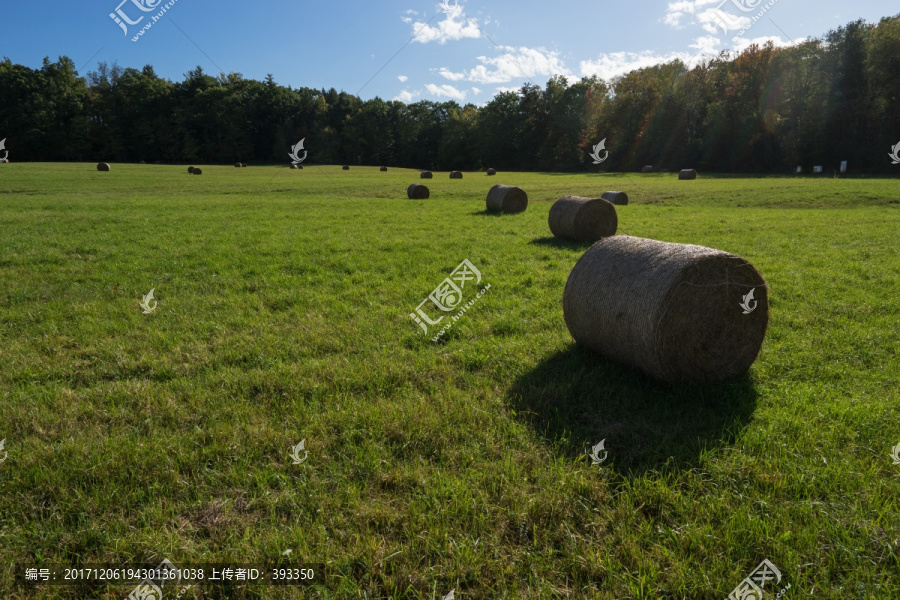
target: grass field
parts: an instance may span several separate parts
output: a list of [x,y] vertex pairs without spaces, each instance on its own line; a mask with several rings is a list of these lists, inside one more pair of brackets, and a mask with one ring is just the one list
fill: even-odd
[[[900,439],[900,185],[898,179],[705,177],[680,183],[675,175],[466,173],[460,182],[436,172],[429,201],[406,200],[405,190],[419,172],[370,168],[203,167],[203,176],[190,176],[185,167],[117,165],[100,174],[90,164],[0,164],[0,436],[9,455],[0,465],[0,598],[125,598],[131,586],[21,588],[12,577],[16,563],[280,563],[325,563],[324,579],[312,588],[194,586],[182,598],[438,599],[454,589],[456,599],[723,599],[766,558],[780,569],[783,579],[764,598],[789,585],[785,599],[900,599],[900,468],[890,456]],[[619,233],[715,247],[744,256],[768,279],[771,319],[763,351],[747,377],[713,386],[666,386],[575,346],[564,324],[560,301],[567,276],[587,245],[555,241],[546,225],[550,204],[563,194],[592,195],[615,189],[627,190],[632,203],[619,209]],[[430,341],[408,315],[466,257],[492,287],[438,343]],[[527,213],[494,217],[483,210],[486,192],[495,182],[519,185],[530,193]],[[602,439],[609,454],[605,464],[593,467],[585,452]],[[138,303],[154,287],[158,310],[143,315]],[[309,459],[297,466],[288,453],[303,438]]]

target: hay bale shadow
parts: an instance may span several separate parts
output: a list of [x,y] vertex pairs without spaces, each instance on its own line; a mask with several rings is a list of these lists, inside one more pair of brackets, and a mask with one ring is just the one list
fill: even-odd
[[749,375],[723,383],[707,385],[668,385],[656,382],[635,369],[609,361],[574,342],[568,349],[546,359],[535,368],[515,381],[508,395],[509,404],[525,422],[559,453],[571,459],[583,458],[591,446],[605,439],[605,449],[610,453],[605,464],[623,476],[637,476],[664,467],[684,470],[697,467],[703,450],[729,445],[752,418],[758,395]]

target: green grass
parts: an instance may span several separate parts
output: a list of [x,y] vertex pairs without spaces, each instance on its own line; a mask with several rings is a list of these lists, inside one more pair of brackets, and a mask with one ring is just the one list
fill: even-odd
[[[897,179],[705,177],[682,183],[673,175],[466,174],[461,182],[436,172],[430,201],[407,201],[405,191],[418,172],[364,168],[203,167],[203,176],[190,176],[184,167],[120,165],[100,174],[89,164],[0,164],[0,433],[9,455],[0,466],[0,598],[125,597],[131,588],[18,588],[11,575],[14,563],[222,563],[326,562],[328,578],[315,589],[194,587],[183,598],[437,599],[455,588],[457,599],[722,599],[766,557],[781,569],[790,599],[895,599],[900,597],[900,465],[892,465],[890,448],[900,442],[900,242],[900,183]],[[665,386],[575,346],[564,325],[560,301],[567,275],[587,245],[554,241],[546,225],[549,206],[562,194],[594,195],[609,189],[627,190],[632,204],[619,208],[619,233],[716,247],[744,256],[764,274],[770,287],[771,324],[760,358],[745,378],[714,386]],[[466,257],[478,267],[490,289],[438,344],[426,338],[408,315]],[[526,188],[531,204],[524,215],[485,215],[485,192],[496,182]],[[605,437],[609,459],[593,468],[585,451]],[[288,450],[305,438],[309,460],[294,466]],[[138,302],[155,287],[157,312],[143,315]]]

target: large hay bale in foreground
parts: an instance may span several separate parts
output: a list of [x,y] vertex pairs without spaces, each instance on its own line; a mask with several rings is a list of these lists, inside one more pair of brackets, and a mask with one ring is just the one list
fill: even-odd
[[428,199],[430,196],[430,192],[428,188],[424,185],[420,184],[413,184],[408,187],[407,193],[409,199]]
[[195,175],[202,175],[202,170],[199,168],[194,168],[193,173]]
[[98,163],[97,168],[98,171],[105,172],[109,172],[111,169],[109,164],[107,163]]
[[421,180],[422,179],[432,179],[434,174],[430,171],[422,171],[420,175]]
[[489,190],[486,201],[487,211],[500,211],[506,213],[515,213],[524,212],[527,208],[528,200],[527,193],[518,187],[499,184],[494,186]]
[[458,171],[451,171],[449,175],[450,179],[461,179],[464,177],[463,176],[462,172]]
[[607,191],[602,194],[601,198],[615,205],[628,205],[628,198],[627,194],[623,191]]
[[497,172],[494,168],[488,168],[486,172],[486,175],[489,176],[495,176]]
[[695,180],[697,177],[697,171],[693,169],[683,169],[679,172],[678,179],[681,180]]
[[193,174],[195,169],[195,167],[193,166],[189,166],[188,169],[188,173]]
[[570,273],[563,296],[563,309],[566,325],[575,340],[612,360],[631,365],[662,381],[716,382],[745,374],[759,354],[768,324],[767,284],[757,270],[743,258],[726,252],[700,246],[664,242],[628,236],[615,236],[600,240],[586,251]]
[[561,197],[551,208],[548,217],[548,221],[551,232],[556,236],[565,238],[580,242],[595,242],[604,237],[613,236],[617,229],[618,221],[615,207],[607,200],[600,198],[586,198],[573,196]]
[[647,165],[642,168],[642,173],[651,173],[653,172],[653,168],[651,165]]

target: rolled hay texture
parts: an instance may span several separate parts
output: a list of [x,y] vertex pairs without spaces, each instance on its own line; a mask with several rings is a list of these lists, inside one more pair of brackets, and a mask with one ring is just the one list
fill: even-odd
[[630,365],[661,381],[707,383],[722,381],[746,373],[757,357],[765,337],[768,321],[767,286],[761,274],[745,259],[723,251],[699,246],[664,242],[628,236],[615,236],[600,240],[586,251],[570,273],[563,296],[563,311],[567,328],[575,340],[610,359]]
[[697,178],[697,174],[696,170],[692,169],[683,169],[679,172],[678,179],[681,180],[694,180]]
[[489,190],[486,201],[487,211],[500,211],[506,213],[515,213],[524,212],[527,208],[528,200],[527,193],[518,187],[499,184],[494,186]]
[[617,214],[613,204],[602,198],[588,198],[572,196],[561,197],[550,209],[548,219],[550,230],[555,236],[569,239],[580,242],[596,242],[602,238],[615,235],[618,223]]
[[98,163],[97,168],[98,171],[105,172],[109,172],[111,169],[109,164],[107,163]]
[[237,168],[241,168],[243,166],[242,163],[238,162],[237,162],[233,165]]
[[342,170],[350,170],[350,169],[349,165],[343,165],[342,168]]
[[620,191],[607,191],[602,194],[601,198],[615,205],[628,205],[628,197],[626,192]]
[[188,172],[193,175],[195,168],[194,166],[189,166],[188,168]]
[[430,196],[430,192],[428,188],[424,185],[420,184],[413,184],[408,187],[407,193],[409,199],[428,199]]
[[488,168],[486,172],[486,175],[489,176],[495,176],[497,172],[494,168]]
[[642,168],[642,173],[651,173],[653,172],[653,168],[651,165],[647,165]]
[[434,174],[430,171],[422,171],[420,175],[421,180],[422,179],[432,179]]
[[450,179],[461,179],[464,177],[463,176],[462,172],[458,171],[451,171],[449,175]]
[[387,172],[388,170],[386,166],[381,166],[380,168],[380,172]]
[[202,170],[199,168],[194,168],[193,173],[195,175],[200,175],[202,174]]

